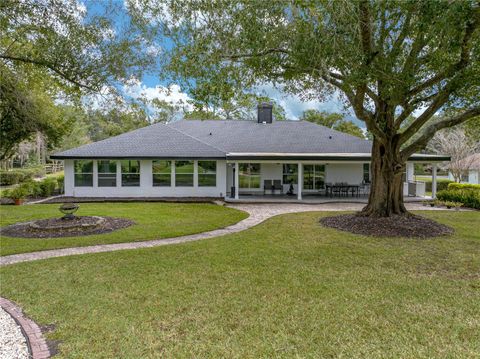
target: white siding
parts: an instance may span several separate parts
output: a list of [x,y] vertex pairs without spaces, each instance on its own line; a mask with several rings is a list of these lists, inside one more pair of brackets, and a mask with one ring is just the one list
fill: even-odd
[[196,174],[198,173],[198,162],[194,161],[195,165],[194,170],[194,187],[175,187],[174,180],[172,176],[172,185],[169,187],[154,187],[152,184],[152,160],[144,160],[140,161],[140,187],[121,187],[121,179],[120,166],[117,166],[117,187],[98,187],[96,178],[94,176],[94,186],[90,187],[74,187],[74,180],[73,160],[65,160],[65,194],[68,196],[81,197],[222,197],[225,195],[226,173],[226,161],[217,161],[216,183],[216,187],[199,187]]
[[468,179],[468,183],[473,184],[480,184],[480,171],[478,170],[470,170],[469,173]]
[[363,163],[347,163],[343,164],[337,163],[339,164],[326,164],[326,178],[325,182],[328,183],[345,182],[349,184],[358,184],[362,183],[363,177]]
[[66,196],[74,196],[74,173],[73,160],[65,160],[64,163],[64,191]]

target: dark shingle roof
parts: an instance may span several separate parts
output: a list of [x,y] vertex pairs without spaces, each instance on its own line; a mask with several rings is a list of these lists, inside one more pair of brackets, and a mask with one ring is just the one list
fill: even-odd
[[64,158],[224,158],[230,153],[274,153],[317,154],[326,153],[330,154],[361,153],[368,154],[371,150],[371,142],[305,121],[275,121],[269,124],[260,124],[255,121],[211,120],[182,120],[167,125],[156,124],[104,140],[55,154],[50,157],[59,159]]
[[275,121],[269,124],[260,124],[255,121],[238,121],[228,120],[224,121],[214,120],[183,120],[168,125],[179,130],[228,153],[361,153],[371,153],[371,142],[315,124],[305,121]]
[[150,126],[142,128],[100,141],[62,152],[56,154],[50,157],[59,159],[66,158],[225,158],[225,153],[222,151],[171,127],[161,124],[155,124]]

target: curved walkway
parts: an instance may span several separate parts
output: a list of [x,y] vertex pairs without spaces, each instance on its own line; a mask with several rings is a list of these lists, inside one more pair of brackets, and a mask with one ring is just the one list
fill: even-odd
[[[280,214],[313,211],[353,211],[362,209],[365,204],[359,203],[341,203],[315,204],[229,204],[228,207],[239,209],[249,213],[249,217],[233,225],[220,229],[189,235],[177,237],[145,241],[76,247],[17,254],[0,257],[0,266],[51,258],[94,253],[98,253],[132,249],[145,248],[190,242],[221,236],[242,231],[252,227],[272,217]],[[427,209],[420,204],[411,203],[406,205],[407,209],[412,210],[423,210]]]

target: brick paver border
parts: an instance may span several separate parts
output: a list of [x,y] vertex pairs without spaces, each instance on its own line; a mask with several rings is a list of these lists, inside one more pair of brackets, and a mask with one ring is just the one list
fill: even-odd
[[20,327],[24,336],[25,336],[27,344],[32,359],[47,359],[51,357],[50,351],[39,327],[36,323],[24,315],[22,309],[12,302],[5,298],[0,297],[0,306],[11,316],[12,316]]

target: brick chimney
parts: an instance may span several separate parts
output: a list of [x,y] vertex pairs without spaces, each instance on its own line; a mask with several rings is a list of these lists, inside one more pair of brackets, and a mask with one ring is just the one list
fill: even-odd
[[258,112],[258,118],[257,116],[258,123],[272,123],[272,121],[273,113],[272,115],[273,105],[270,103],[264,103],[266,102],[258,104],[257,108]]

